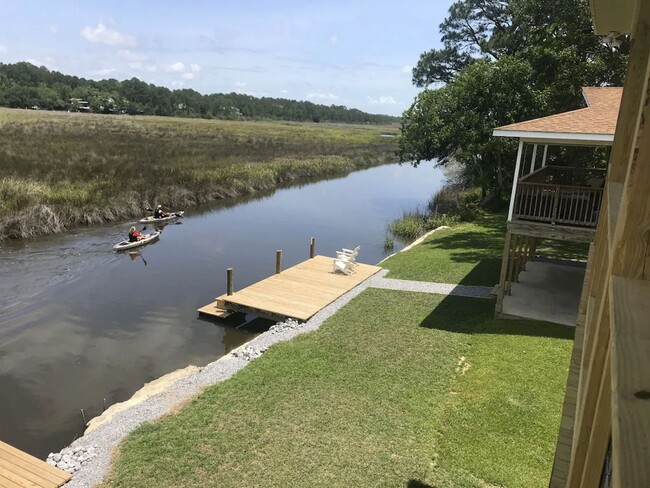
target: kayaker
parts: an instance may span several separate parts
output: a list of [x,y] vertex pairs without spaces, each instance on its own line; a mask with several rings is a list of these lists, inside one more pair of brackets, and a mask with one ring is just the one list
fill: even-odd
[[159,204],[154,212],[154,218],[158,219],[160,218],[164,218],[169,216],[169,213],[163,211],[161,205],[160,206]]
[[140,240],[144,237],[141,233],[137,231],[135,226],[132,226],[129,231],[129,242],[136,242]]

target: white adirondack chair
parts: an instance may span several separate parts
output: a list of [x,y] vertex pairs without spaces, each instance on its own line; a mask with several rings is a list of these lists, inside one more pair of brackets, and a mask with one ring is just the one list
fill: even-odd
[[343,250],[335,252],[337,253],[337,259],[341,259],[351,261],[355,261],[358,254],[361,248],[361,246],[357,246],[356,248],[351,250],[351,249],[342,248],[342,249]]
[[350,261],[345,260],[334,259],[333,264],[334,272],[340,272],[346,275],[350,275],[354,273],[356,267],[355,263]]
[[333,262],[334,267],[334,271],[338,271],[342,272],[346,274],[350,274],[354,273],[357,265],[356,258],[362,246],[357,246],[356,248],[352,249],[343,248],[342,250],[336,252],[337,256]]

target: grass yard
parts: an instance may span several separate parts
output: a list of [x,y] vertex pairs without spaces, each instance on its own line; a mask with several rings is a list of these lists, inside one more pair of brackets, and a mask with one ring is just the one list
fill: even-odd
[[[389,270],[388,278],[470,285],[491,286],[498,285],[506,230],[505,214],[483,212],[478,214],[475,221],[455,224],[450,228],[437,231],[430,236],[421,244],[405,252],[399,253],[382,262],[381,266]],[[536,252],[550,258],[587,260],[589,243],[563,241],[555,241],[546,239],[540,242]]]
[[501,214],[484,213],[478,216],[475,222],[457,224],[450,228],[437,231],[419,245],[403,253],[398,253],[383,262],[381,266],[390,270],[388,278],[470,285],[492,286],[498,283],[505,235],[505,217]]
[[168,207],[182,208],[217,199],[227,198],[272,189],[295,180],[344,175],[351,171],[395,160],[396,139],[382,137],[382,133],[397,134],[397,128],[393,126],[234,121],[138,116],[123,116],[19,110],[0,108],[0,205],[0,238],[19,238],[62,231],[70,225],[89,224],[141,216],[145,207],[160,203]]
[[275,346],[229,380],[209,388],[186,407],[156,423],[144,425],[127,438],[116,460],[113,474],[103,487],[255,487],[319,486],[418,487],[544,487],[548,484],[572,343],[572,330],[547,323],[493,320],[493,301],[386,290],[368,289],[328,320],[318,331]]

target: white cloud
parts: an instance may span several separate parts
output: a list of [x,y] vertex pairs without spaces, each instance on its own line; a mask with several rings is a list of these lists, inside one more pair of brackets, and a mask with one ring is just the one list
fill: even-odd
[[374,105],[394,105],[398,103],[392,96],[381,96],[377,99],[374,99],[370,97],[369,98],[370,103]]
[[143,61],[146,57],[141,54],[136,52],[128,49],[120,49],[117,54],[120,58],[130,62],[134,62]]
[[169,66],[169,70],[173,72],[181,72],[185,71],[185,67],[184,63],[179,61]]
[[100,43],[112,46],[122,46],[131,47],[136,45],[136,41],[135,37],[121,33],[117,31],[108,28],[101,22],[95,27],[86,26],[80,31],[81,36],[94,43]]
[[116,71],[116,69],[114,68],[102,68],[104,69],[92,70],[88,73],[94,76],[105,76],[112,73]]
[[138,70],[142,69],[143,66],[141,62],[137,61],[136,62],[132,62],[128,63],[129,68],[136,70]]
[[57,26],[53,25],[50,25],[48,28],[49,32],[54,35],[58,34],[58,30]]
[[412,72],[413,67],[409,65],[404,65],[401,70],[402,72],[407,74],[411,74]]
[[150,64],[146,66],[147,71],[151,72],[155,72],[157,70],[157,66],[154,64]]
[[0,45],[0,54],[5,53],[9,52],[8,51],[7,47],[3,45]]
[[184,86],[186,84],[182,81],[173,81],[172,84],[172,86],[176,88],[180,88]]
[[198,64],[190,64],[190,70],[194,72],[197,72],[201,70],[201,66]]
[[338,40],[338,36],[334,35],[332,36],[331,36],[329,40],[332,45],[333,45],[337,44]]
[[288,93],[288,90],[284,89],[283,90],[282,88],[281,93],[284,94]]
[[181,77],[186,80],[190,80],[194,79],[194,75],[195,74],[187,72],[189,73],[184,73]]
[[239,87],[244,87],[248,84],[246,82],[238,81],[237,80],[234,84],[234,86]]
[[315,91],[317,92],[311,92],[307,94],[306,98],[309,99],[330,100],[337,100],[340,98],[336,95],[331,93],[325,93],[319,92]]

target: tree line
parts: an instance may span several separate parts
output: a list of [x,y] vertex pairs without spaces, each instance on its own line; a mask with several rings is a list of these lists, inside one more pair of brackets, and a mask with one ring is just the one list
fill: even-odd
[[111,79],[96,81],[67,75],[25,62],[12,64],[0,64],[0,106],[16,108],[34,108],[52,110],[90,111],[91,112],[230,119],[244,118],[251,119],[273,119],[294,121],[335,122],[367,124],[382,124],[399,122],[399,117],[366,113],[360,110],[339,105],[323,105],[305,101],[266,97],[259,98],[250,95],[234,93],[217,93],[205,95],[191,89],[172,90],[144,82],[136,78],[122,81]]
[[442,48],[424,52],[413,70],[413,84],[424,88],[401,118],[400,158],[416,165],[423,160],[437,160],[442,166],[451,162],[461,165],[465,182],[482,187],[483,191],[499,190],[513,177],[517,140],[492,137],[494,127],[584,107],[581,92],[583,86],[622,86],[631,42],[627,37],[619,38],[620,45],[607,44],[593,32],[588,0],[458,0],[451,6],[447,17],[440,26]]

